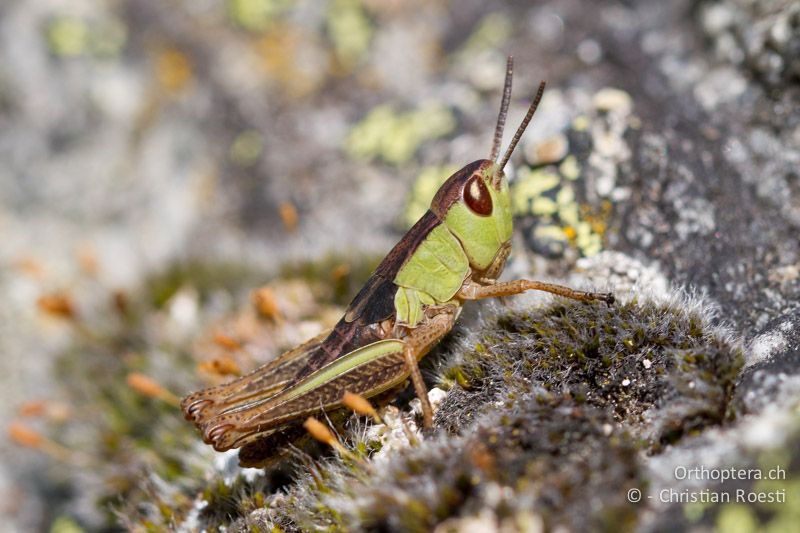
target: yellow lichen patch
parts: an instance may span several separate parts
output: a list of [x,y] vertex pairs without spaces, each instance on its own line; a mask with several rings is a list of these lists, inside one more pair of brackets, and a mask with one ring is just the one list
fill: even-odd
[[62,56],[78,56],[84,54],[88,48],[89,30],[87,23],[80,18],[66,17],[58,17],[51,21],[47,28],[47,38],[50,49],[54,54]]
[[[541,197],[542,193],[553,189],[559,185],[560,179],[558,175],[548,168],[533,170],[527,167],[524,167],[519,170],[517,179],[511,188],[512,202],[514,213],[521,215],[531,213],[532,205],[536,199]],[[540,203],[540,208],[544,206]]]
[[551,225],[547,225],[537,226],[534,231],[534,236],[538,239],[545,239],[557,241],[566,241],[568,237],[562,228],[555,225]]
[[483,18],[477,25],[476,28],[468,38],[460,51],[465,57],[470,55],[487,49],[499,47],[505,44],[511,35],[513,27],[512,20],[506,15],[498,13],[491,13]]
[[455,126],[455,118],[449,109],[440,104],[427,104],[416,110],[403,113],[394,111],[391,107],[384,105],[375,108],[359,123],[354,126],[347,139],[345,148],[350,155],[356,158],[370,160],[379,158],[390,164],[398,165],[406,162],[412,158],[419,146],[426,142],[443,136],[451,132]]
[[372,26],[359,0],[334,0],[329,6],[327,17],[327,24],[329,36],[333,43],[334,51],[341,67],[348,71],[360,62],[368,53],[373,31]]
[[592,231],[591,225],[586,222],[582,222],[577,225],[576,229],[577,235],[575,241],[576,245],[580,250],[584,256],[592,256],[602,250],[602,241],[599,235],[598,235]]
[[572,187],[568,185],[563,185],[559,190],[556,195],[556,201],[559,206],[563,206],[567,207],[575,204],[575,196]]
[[581,115],[572,120],[572,127],[574,130],[579,132],[587,130],[590,124],[590,121],[588,117],[584,115]]
[[542,216],[549,216],[554,214],[558,211],[558,207],[555,201],[547,197],[541,196],[532,199],[530,210],[532,214]]
[[564,160],[559,166],[559,171],[564,178],[574,181],[580,177],[581,167],[574,155],[570,155],[564,159]]
[[595,207],[594,209],[589,206],[581,206],[581,217],[591,225],[593,231],[603,236],[607,228],[607,221],[612,214],[613,206],[610,201],[606,200],[601,204],[599,212]]
[[246,130],[237,135],[230,147],[229,156],[232,162],[237,165],[243,167],[248,167],[253,165],[257,162],[261,155],[263,150],[263,139],[261,134],[256,130]]
[[562,223],[574,226],[578,224],[580,221],[579,207],[575,200],[574,192],[569,184],[565,184],[558,192],[556,196],[556,201],[558,205],[558,217]]
[[156,61],[156,76],[160,87],[168,93],[175,94],[185,89],[193,77],[193,71],[191,63],[188,57],[182,52],[175,48],[165,48],[157,52]]
[[579,208],[576,203],[572,202],[571,204],[565,205],[560,206],[558,215],[561,222],[568,225],[575,226],[579,223],[581,219],[579,213]]
[[415,180],[403,217],[403,222],[406,227],[410,227],[427,211],[434,196],[439,188],[449,176],[456,172],[457,167],[453,165],[443,165],[441,166],[431,166],[423,168]]
[[250,31],[262,31],[270,27],[276,20],[279,17],[288,11],[295,4],[294,0],[228,0],[227,5],[227,10],[229,18],[236,24]]
[[[551,248],[551,244],[557,242],[567,242],[585,256],[591,256],[601,251],[607,221],[612,209],[610,202],[605,202],[599,214],[588,207],[581,207],[577,202],[572,182],[579,172],[579,165],[573,156],[569,156],[558,168],[559,172],[566,165],[566,172],[559,173],[551,166],[533,170],[528,167],[522,167],[518,172],[518,177],[511,190],[515,216],[533,216],[536,224],[532,234],[534,239]],[[564,174],[568,174],[570,178],[566,182]]]
[[610,201],[604,201],[599,212],[587,206],[582,206],[581,211],[581,217],[584,222],[583,231],[576,243],[583,253],[587,256],[593,255],[601,250],[604,236],[607,229],[607,222],[611,215],[612,205]]
[[302,28],[283,23],[270,28],[269,32],[255,42],[256,51],[261,61],[261,65],[268,78],[276,83],[285,97],[297,100],[307,97],[319,88],[327,75],[329,68],[326,53],[320,46],[315,35]]
[[113,18],[92,21],[70,16],[57,16],[50,21],[45,30],[45,36],[50,52],[56,56],[67,57],[89,56],[100,57],[116,56],[120,53],[127,39],[127,28],[120,20]]

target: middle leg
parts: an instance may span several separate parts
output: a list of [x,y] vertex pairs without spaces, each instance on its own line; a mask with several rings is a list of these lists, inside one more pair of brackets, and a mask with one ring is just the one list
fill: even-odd
[[408,335],[403,339],[404,345],[404,356],[415,391],[421,403],[423,416],[423,426],[428,429],[433,425],[433,412],[428,397],[428,391],[417,362],[432,349],[454,326],[456,308],[452,306],[442,307],[439,312],[430,318],[421,325],[409,331]]

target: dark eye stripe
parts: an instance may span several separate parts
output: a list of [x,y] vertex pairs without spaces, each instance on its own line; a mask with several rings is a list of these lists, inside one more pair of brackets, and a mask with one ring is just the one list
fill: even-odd
[[493,208],[491,196],[483,180],[479,175],[473,175],[465,185],[463,191],[463,195],[465,202],[471,211],[482,216],[487,216],[491,214]]

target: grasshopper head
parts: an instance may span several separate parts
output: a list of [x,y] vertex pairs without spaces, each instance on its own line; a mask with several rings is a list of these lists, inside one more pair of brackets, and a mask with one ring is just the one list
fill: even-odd
[[466,166],[451,176],[441,187],[432,201],[431,210],[459,240],[474,270],[481,272],[487,270],[501,254],[501,249],[509,247],[512,231],[512,215],[508,181],[504,173],[504,168],[535,111],[542,97],[545,83],[541,83],[535,98],[502,158],[498,161],[499,152],[508,107],[510,102],[513,61],[509,56],[503,96],[490,159],[478,160]]
[[473,268],[479,271],[484,271],[489,267],[502,247],[510,241],[512,230],[512,217],[508,184],[506,177],[497,164],[489,160],[478,160],[464,167],[449,178],[438,191],[431,204],[431,209],[447,227],[459,240]]

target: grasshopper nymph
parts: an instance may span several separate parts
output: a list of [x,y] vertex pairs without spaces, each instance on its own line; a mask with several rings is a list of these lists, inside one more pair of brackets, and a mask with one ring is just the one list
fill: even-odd
[[318,410],[331,411],[340,408],[346,391],[368,397],[390,394],[402,388],[409,376],[423,407],[423,422],[426,427],[432,426],[432,411],[418,363],[453,327],[464,301],[513,295],[529,290],[539,290],[578,300],[614,302],[613,294],[578,291],[562,286],[523,279],[497,282],[511,250],[512,220],[508,183],[503,170],[540,101],[546,84],[541,83],[537,94],[501,160],[497,161],[511,92],[513,61],[509,56],[503,95],[490,158],[470,163],[447,179],[433,198],[430,208],[390,251],[347,308],[346,313],[333,328],[237,380],[191,394],[182,401],[183,414],[201,430],[204,441],[219,451],[242,447],[240,461],[255,448],[264,447],[264,440],[295,427]]

